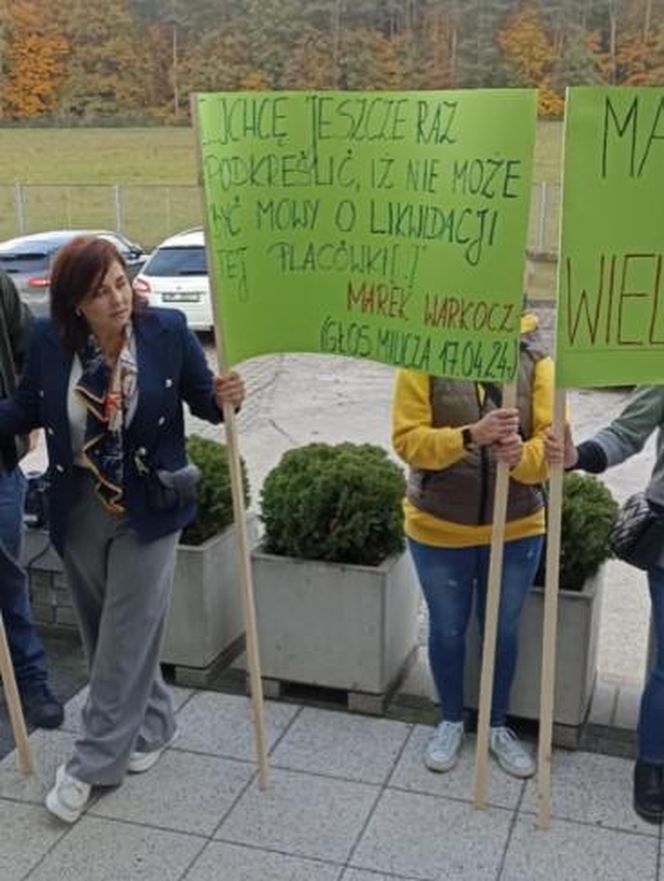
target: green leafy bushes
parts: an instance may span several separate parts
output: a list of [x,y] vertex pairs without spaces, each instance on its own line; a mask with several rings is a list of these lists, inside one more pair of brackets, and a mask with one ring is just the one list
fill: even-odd
[[402,502],[405,490],[405,480],[402,470],[390,460],[383,449],[372,445],[314,443],[287,452],[265,480],[261,496],[261,517],[265,526],[265,551],[278,555],[374,566],[391,555],[401,552],[404,548]]
[[[191,545],[201,544],[233,523],[234,518],[227,447],[222,443],[195,435],[187,437],[187,451],[189,458],[201,470],[201,477],[197,487],[198,511],[196,519],[184,529],[180,543]],[[249,506],[249,487],[245,463],[241,458],[241,468],[244,491],[245,505]]]
[[[571,473],[564,476],[563,505],[561,529],[560,586],[564,590],[581,591],[586,581],[596,573],[602,563],[612,556],[609,540],[609,534],[619,508],[609,489],[595,477],[579,473]],[[544,585],[545,551],[535,583]]]

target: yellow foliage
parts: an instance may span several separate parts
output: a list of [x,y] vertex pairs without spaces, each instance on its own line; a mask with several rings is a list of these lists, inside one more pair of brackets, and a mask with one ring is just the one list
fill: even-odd
[[541,118],[558,118],[563,115],[565,102],[562,96],[552,89],[548,80],[545,80],[538,89],[538,113]]
[[664,29],[653,29],[646,37],[639,31],[629,33],[620,41],[616,55],[617,67],[620,73],[619,80],[622,85],[635,86],[661,85],[661,76],[658,70],[664,60],[664,54],[662,50],[662,40],[664,36]]
[[55,24],[45,21],[38,0],[16,0],[7,9],[6,18],[7,30],[10,37],[6,60],[7,75],[2,87],[2,99],[6,112],[14,118],[28,118],[51,112],[55,108],[58,90],[66,73],[65,63],[69,48],[67,41],[57,30]]
[[520,85],[529,86],[540,86],[549,75],[556,56],[552,44],[543,27],[538,7],[532,0],[526,0],[510,17],[505,27],[498,35],[498,42],[506,58],[516,72]]
[[330,89],[336,86],[336,71],[334,63],[332,48],[328,41],[320,34],[311,33],[302,37],[289,55],[284,70],[282,81],[283,89]]
[[239,85],[240,90],[258,91],[270,89],[270,83],[269,79],[263,71],[257,70],[253,70],[241,79]]

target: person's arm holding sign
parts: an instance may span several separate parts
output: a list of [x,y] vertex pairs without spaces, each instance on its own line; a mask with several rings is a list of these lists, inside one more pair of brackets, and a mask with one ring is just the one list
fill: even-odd
[[395,392],[393,441],[396,452],[407,462],[416,467],[434,470],[444,469],[455,464],[466,456],[469,448],[488,446],[506,440],[515,434],[518,428],[518,410],[503,408],[492,410],[484,416],[459,427],[434,426],[430,395],[430,376],[423,373],[403,370],[398,372]]
[[655,429],[664,424],[664,395],[660,386],[641,386],[635,390],[617,418],[590,439],[575,446],[570,427],[566,426],[565,438],[561,442],[550,429],[545,436],[545,452],[547,461],[551,463],[563,463],[566,470],[582,470],[592,473],[600,473],[614,465],[619,464],[642,450],[646,442]]
[[630,497],[625,504],[612,531],[612,545],[617,556],[634,566],[646,570],[652,603],[652,625],[656,635],[655,644],[658,648],[642,699],[638,730],[638,751],[633,784],[633,804],[638,815],[650,822],[661,823],[664,819],[664,742],[662,738],[662,721],[664,714],[664,553],[664,457],[660,436],[664,423],[664,388],[660,386],[640,386],[634,392],[617,418],[590,439],[575,445],[569,425],[565,429],[564,438],[560,439],[551,431],[546,434],[545,445],[546,458],[552,463],[563,464],[566,470],[583,470],[597,474],[639,452],[654,430],[659,429],[660,437],[656,461],[647,489]]
[[545,456],[544,444],[552,419],[554,384],[554,365],[552,360],[547,357],[541,359],[534,365],[531,402],[532,424],[532,435],[524,440],[518,433],[493,446],[492,451],[498,461],[504,461],[510,466],[512,479],[524,484],[534,485],[544,482],[548,477],[548,462]]

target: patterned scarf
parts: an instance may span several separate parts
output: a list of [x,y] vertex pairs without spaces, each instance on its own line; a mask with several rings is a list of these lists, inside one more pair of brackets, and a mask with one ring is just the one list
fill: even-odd
[[123,347],[113,368],[109,367],[93,335],[89,337],[84,350],[79,353],[83,371],[75,389],[87,410],[85,437],[82,453],[84,459],[97,478],[96,490],[105,507],[113,513],[122,514],[126,511],[123,502],[124,447],[123,438],[128,412],[132,411],[137,393],[137,366],[132,346],[133,330],[130,322],[126,327]]

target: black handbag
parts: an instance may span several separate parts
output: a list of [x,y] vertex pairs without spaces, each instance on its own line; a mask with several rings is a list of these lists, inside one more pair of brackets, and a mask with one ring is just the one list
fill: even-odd
[[647,570],[656,565],[664,549],[664,514],[655,509],[648,499],[645,490],[630,496],[622,507],[609,535],[609,541],[616,557],[642,570]]
[[147,460],[147,453],[144,447],[134,453],[136,470],[144,482],[148,507],[155,512],[165,512],[172,511],[196,501],[197,493],[197,487],[201,474],[199,469],[195,464],[190,462],[179,469],[172,471],[152,467]]

